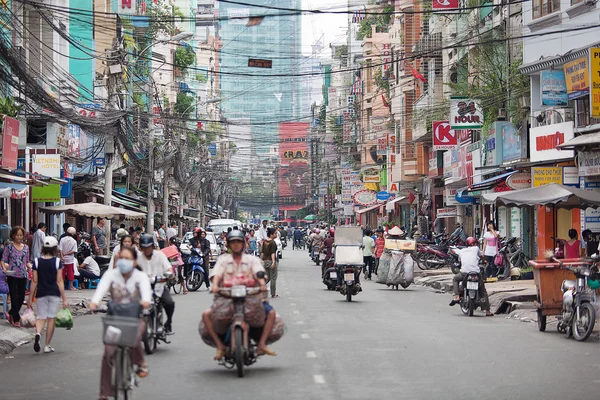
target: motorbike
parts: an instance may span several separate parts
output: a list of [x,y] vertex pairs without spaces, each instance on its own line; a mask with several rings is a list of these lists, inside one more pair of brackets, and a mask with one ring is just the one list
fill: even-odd
[[335,263],[332,257],[328,260],[325,260],[324,262],[326,266],[324,269],[325,270],[322,279],[328,290],[335,290],[337,286],[338,278],[338,272],[335,266]]
[[[460,269],[460,262],[457,255],[453,252],[448,251],[450,245],[456,245],[456,240],[449,240],[447,241],[443,240],[441,245],[437,246],[432,245],[426,246],[425,255],[421,256],[421,260],[427,269],[438,269],[444,267],[450,267],[453,273],[456,274]],[[464,246],[457,246],[457,248],[464,248]]]
[[482,281],[483,272],[478,273],[469,273],[463,281],[459,282],[460,304],[461,311],[466,315],[473,316],[474,311],[477,307],[480,299],[479,288]]
[[277,246],[277,258],[278,260],[282,259],[283,246],[282,241],[281,239],[277,238],[274,239],[274,240]]
[[190,266],[189,271],[187,275],[186,285],[189,291],[197,291],[202,285],[204,283],[205,277],[203,258],[202,254],[198,248],[194,248],[186,262]]
[[340,227],[336,230],[334,247],[333,248],[336,271],[338,278],[342,278],[341,281],[340,293],[344,296],[348,302],[352,302],[352,297],[362,291],[362,286],[357,282],[361,271],[364,266],[364,262],[363,253],[364,247],[362,243],[362,231],[360,227]]
[[578,341],[583,341],[587,340],[593,331],[596,319],[596,311],[594,305],[596,301],[596,292],[588,287],[588,279],[596,278],[600,277],[596,266],[592,267],[582,266],[575,267],[562,265],[556,258],[560,267],[573,272],[576,278],[575,280],[563,280],[561,287],[563,293],[562,312],[558,319],[557,330],[562,333],[566,333],[568,339],[572,336]]
[[363,290],[359,283],[357,283],[358,277],[363,267],[364,266],[354,266],[348,265],[346,266],[341,266],[338,270],[338,274],[342,274],[343,277],[340,292],[343,296],[346,296],[346,300],[351,303],[352,297],[356,295]]
[[[224,358],[218,362],[229,369],[237,368],[237,374],[240,378],[244,376],[244,368],[253,364],[257,361],[258,357],[256,350],[257,346],[256,342],[249,334],[249,329],[245,326],[244,304],[246,296],[260,295],[260,288],[256,287],[247,287],[242,285],[238,285],[228,288],[219,288],[219,294],[223,296],[232,298],[234,305],[234,313],[233,320],[228,330],[226,337],[226,343],[227,347]],[[261,271],[256,275],[260,279],[264,278],[265,274]]]
[[[153,303],[149,309],[143,311],[143,317],[146,324],[146,328],[142,336],[142,340],[146,354],[154,354],[159,342],[170,343],[167,339],[168,334],[166,332],[164,328],[164,321],[165,315],[161,299],[160,297],[156,295],[155,288],[156,283],[162,283],[167,281],[167,278],[156,277],[151,280],[151,285],[153,293]],[[166,286],[164,290],[169,290]]]

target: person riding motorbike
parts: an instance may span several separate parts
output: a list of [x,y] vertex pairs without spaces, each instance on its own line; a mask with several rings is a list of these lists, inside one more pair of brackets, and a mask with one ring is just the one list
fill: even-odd
[[[166,255],[162,251],[153,249],[153,237],[148,234],[143,234],[140,238],[140,243],[141,253],[137,261],[138,266],[148,275],[150,279],[157,277],[162,277],[169,278],[173,277],[173,268]],[[167,333],[172,333],[172,320],[174,312],[175,304],[170,294],[169,290],[165,290],[165,282],[157,282],[154,289],[157,296],[161,298],[167,317],[164,327]]]
[[333,256],[333,247],[335,240],[335,229],[331,228],[329,231],[329,237],[323,241],[323,243],[319,250],[319,254],[325,249],[326,253],[325,259],[322,264],[322,277],[327,269],[327,265],[329,261]]
[[[240,231],[234,230],[227,235],[227,244],[232,253],[221,255],[218,259],[213,271],[213,278],[212,294],[218,295],[220,287],[232,281],[235,276],[242,275],[247,279],[253,279],[260,287],[262,293],[267,291],[265,279],[256,277],[259,272],[265,272],[263,264],[259,258],[244,252],[245,242],[244,234]],[[269,349],[265,343],[274,325],[276,314],[273,308],[266,302],[262,302],[266,316],[261,335],[257,345],[257,354],[274,356],[277,354]],[[217,350],[214,360],[221,360],[225,355],[226,347],[221,336],[217,334],[214,328],[213,320],[212,309],[208,309],[202,313],[203,321],[209,334],[217,346]]]
[[295,230],[294,228],[293,237],[294,240],[293,245],[293,249],[295,248],[299,248],[303,236],[303,232],[298,228],[296,228]]
[[[459,257],[461,264],[460,272],[453,277],[453,286],[455,298],[448,305],[453,306],[460,303],[459,282],[463,281],[470,273],[481,273],[479,264],[479,260],[482,256],[481,250],[479,249],[477,240],[473,237],[469,237],[465,240],[468,247],[461,249],[452,249]],[[481,279],[479,289],[481,298],[485,300],[481,307],[486,313],[486,316],[491,316],[495,315],[490,310],[490,305],[487,293],[483,279]]]
[[320,262],[319,257],[319,252],[321,248],[324,241],[324,237],[321,234],[321,230],[317,228],[318,229],[315,229],[314,235],[315,236],[311,235],[312,239],[311,243],[313,251],[313,258],[316,257],[317,259],[317,264],[318,266]]

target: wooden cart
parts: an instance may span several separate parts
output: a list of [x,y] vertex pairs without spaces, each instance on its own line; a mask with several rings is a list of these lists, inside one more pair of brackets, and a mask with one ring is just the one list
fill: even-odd
[[[558,263],[545,260],[532,260],[528,262],[533,268],[533,273],[537,291],[537,299],[534,303],[537,309],[538,330],[542,332],[546,330],[547,315],[560,315],[562,311],[563,294],[561,288],[563,280],[575,280],[574,273],[561,267]],[[562,265],[577,266],[588,266],[591,264],[589,260],[577,258],[561,260]]]

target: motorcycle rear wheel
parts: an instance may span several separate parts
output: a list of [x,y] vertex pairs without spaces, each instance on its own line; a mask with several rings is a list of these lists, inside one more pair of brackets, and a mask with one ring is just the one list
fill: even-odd
[[468,309],[468,316],[473,316],[474,311],[476,307],[475,304],[475,299],[469,298]]
[[244,377],[244,359],[243,336],[243,329],[239,326],[235,328],[234,338],[235,342],[235,358],[237,370],[237,374],[240,378]]
[[438,257],[432,254],[429,254],[424,257],[423,263],[424,262],[427,269],[436,269],[440,268],[445,265],[442,263],[436,263],[432,261],[437,260],[439,260]]
[[578,320],[575,315],[573,319],[572,331],[574,338],[578,341],[583,341],[587,340],[593,331],[596,319],[596,315],[594,307],[589,303],[583,303],[580,307],[580,319]]
[[419,269],[423,270],[427,270],[427,268],[423,261],[423,258],[421,253],[417,253],[417,255],[412,255],[412,257],[414,261],[417,265]]
[[463,297],[460,302],[460,308],[463,313],[463,314],[468,315],[469,311],[467,300],[466,301]]

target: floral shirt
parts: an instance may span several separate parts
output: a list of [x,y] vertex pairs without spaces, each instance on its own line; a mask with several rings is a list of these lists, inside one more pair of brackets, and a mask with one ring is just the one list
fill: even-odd
[[14,278],[28,278],[27,263],[29,260],[29,247],[25,244],[22,250],[20,252],[13,244],[9,244],[4,250],[2,257],[2,261],[9,265],[9,270],[15,271]]

